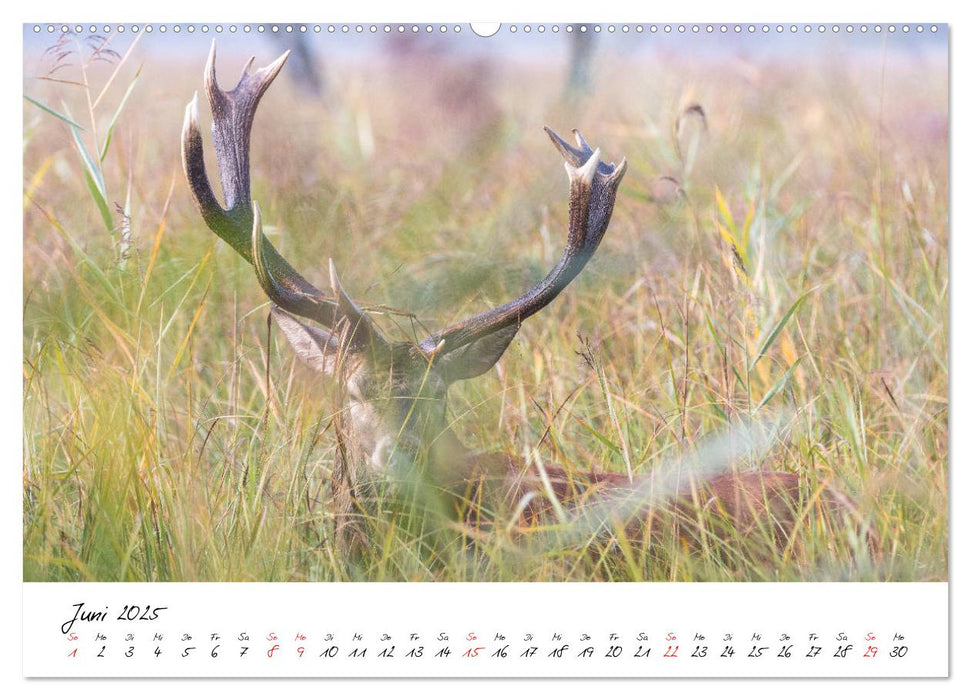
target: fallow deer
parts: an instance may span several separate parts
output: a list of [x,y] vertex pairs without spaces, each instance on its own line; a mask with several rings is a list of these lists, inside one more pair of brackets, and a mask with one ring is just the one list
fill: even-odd
[[[333,295],[325,294],[299,274],[263,236],[260,208],[251,198],[249,166],[251,129],[259,101],[285,63],[287,53],[265,68],[253,71],[250,58],[235,89],[226,92],[216,84],[214,43],[204,72],[204,84],[213,115],[212,133],[227,208],[219,205],[206,174],[196,95],[187,107],[182,136],[183,163],[191,192],[207,226],[253,266],[258,282],[273,304],[271,314],[301,360],[340,383],[343,399],[336,422],[337,447],[332,482],[336,534],[345,552],[367,547],[369,506],[387,484],[420,482],[434,485],[447,499],[456,523],[480,529],[511,519],[519,526],[583,515],[586,508],[598,513],[597,522],[643,536],[661,516],[672,514],[695,539],[702,516],[716,516],[727,528],[729,538],[744,538],[760,527],[776,542],[788,543],[811,513],[861,520],[852,500],[825,485],[812,492],[792,473],[728,471],[662,484],[647,475],[631,480],[627,475],[598,471],[575,473],[554,466],[528,465],[506,454],[475,454],[447,427],[446,396],[450,384],[480,375],[495,365],[525,320],[548,305],[583,270],[607,231],[619,185],[627,169],[626,160],[607,164],[576,130],[574,147],[547,127],[545,131],[564,160],[569,180],[569,228],[563,256],[542,281],[514,300],[439,330],[418,342],[388,340],[371,317],[347,293],[331,260],[328,271]],[[322,329],[299,321],[297,316],[316,322]]]

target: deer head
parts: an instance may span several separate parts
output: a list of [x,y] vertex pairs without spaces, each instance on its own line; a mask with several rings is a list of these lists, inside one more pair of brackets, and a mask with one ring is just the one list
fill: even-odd
[[[609,225],[618,186],[626,170],[626,163],[605,163],[576,130],[574,147],[547,127],[545,131],[564,160],[569,182],[569,229],[562,257],[543,280],[517,298],[442,329],[419,341],[387,339],[370,315],[350,298],[331,260],[328,271],[331,293],[326,295],[297,273],[263,236],[260,208],[250,197],[249,156],[250,133],[259,101],[284,64],[287,53],[265,68],[253,71],[251,58],[234,90],[224,92],[216,82],[214,44],[205,71],[205,90],[213,113],[213,136],[227,208],[218,204],[206,174],[199,124],[197,95],[187,107],[182,138],[184,167],[192,194],[208,226],[253,265],[257,280],[273,304],[271,314],[301,360],[340,383],[344,400],[342,415],[347,464],[384,474],[411,467],[419,455],[441,461],[442,452],[461,449],[446,425],[446,396],[450,384],[483,374],[497,362],[525,320],[546,306],[577,276],[595,252]],[[312,326],[297,317],[316,322]]]

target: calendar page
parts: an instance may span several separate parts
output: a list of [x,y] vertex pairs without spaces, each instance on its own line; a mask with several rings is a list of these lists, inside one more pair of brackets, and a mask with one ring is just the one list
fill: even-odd
[[949,672],[949,25],[942,23],[241,23],[37,22],[23,24],[23,674],[27,677],[531,678],[644,677],[946,677]]

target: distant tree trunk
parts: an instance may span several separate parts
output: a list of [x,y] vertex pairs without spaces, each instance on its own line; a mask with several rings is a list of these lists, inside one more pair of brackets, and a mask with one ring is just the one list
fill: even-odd
[[566,88],[567,93],[577,93],[585,91],[591,86],[592,82],[591,60],[594,52],[595,36],[588,26],[588,31],[582,32],[579,24],[574,24],[572,32],[568,34],[570,51],[569,76]]
[[319,65],[314,59],[314,53],[311,49],[307,35],[303,33],[274,32],[268,35],[273,42],[291,51],[291,55],[288,61],[287,73],[302,91],[312,96],[319,97],[323,96],[327,89],[325,77],[319,69]]

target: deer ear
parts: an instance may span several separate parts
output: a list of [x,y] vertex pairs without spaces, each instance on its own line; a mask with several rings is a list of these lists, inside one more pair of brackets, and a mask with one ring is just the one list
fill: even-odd
[[469,344],[446,353],[437,359],[436,366],[446,382],[450,384],[456,381],[472,378],[482,374],[494,366],[507,348],[516,334],[519,327],[517,323],[500,329]]
[[337,353],[338,345],[336,338],[330,333],[314,327],[306,325],[274,305],[271,309],[271,316],[290,343],[299,359],[315,370],[332,376]]

